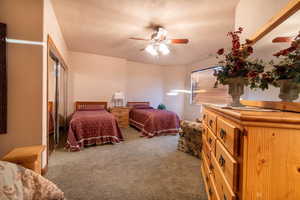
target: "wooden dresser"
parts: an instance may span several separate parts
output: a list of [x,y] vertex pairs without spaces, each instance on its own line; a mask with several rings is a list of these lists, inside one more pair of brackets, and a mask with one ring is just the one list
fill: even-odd
[[278,111],[274,112],[264,111],[238,111],[230,109],[224,109],[220,107],[211,105],[203,105],[203,145],[201,170],[209,200],[300,200],[300,113],[284,112]]
[[131,110],[127,107],[112,107],[114,108],[110,108],[110,112],[115,116],[118,122],[120,128],[128,128],[129,126],[129,112]]

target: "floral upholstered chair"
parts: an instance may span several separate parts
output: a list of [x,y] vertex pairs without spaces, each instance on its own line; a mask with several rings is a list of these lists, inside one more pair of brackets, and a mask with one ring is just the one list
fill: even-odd
[[199,158],[201,157],[202,143],[202,128],[201,121],[194,122],[183,120],[182,120],[180,124],[181,130],[180,134],[179,132],[178,150],[190,154]]
[[12,163],[4,161],[0,161],[0,200],[64,200],[64,194],[55,184],[33,171]]

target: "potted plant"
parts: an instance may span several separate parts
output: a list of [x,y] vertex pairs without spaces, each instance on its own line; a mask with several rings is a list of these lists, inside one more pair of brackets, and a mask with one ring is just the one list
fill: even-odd
[[244,87],[249,85],[251,89],[259,86],[259,74],[264,71],[264,66],[262,60],[250,60],[249,57],[253,52],[253,48],[250,46],[251,42],[250,40],[246,40],[245,44],[241,44],[239,35],[243,32],[243,28],[240,27],[237,31],[229,32],[228,35],[232,41],[232,46],[231,50],[226,54],[224,48],[218,50],[216,58],[220,60],[219,62],[220,68],[216,69],[213,75],[217,77],[215,85],[216,88],[220,84],[224,85],[228,85],[229,89],[229,93],[232,97],[232,103],[229,105],[235,107],[243,106],[240,102],[240,97],[244,92]]
[[290,47],[282,50],[273,55],[278,58],[283,58],[276,65],[272,60],[270,63],[273,67],[273,69],[262,74],[260,81],[260,88],[264,89],[268,89],[268,85],[270,84],[276,87],[280,87],[280,91],[279,98],[283,101],[291,102],[294,100],[298,99],[300,91],[300,32],[294,39],[291,43]]

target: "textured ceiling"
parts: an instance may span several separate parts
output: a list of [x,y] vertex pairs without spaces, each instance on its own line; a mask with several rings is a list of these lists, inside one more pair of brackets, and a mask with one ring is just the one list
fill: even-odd
[[[189,64],[208,56],[210,53],[214,53],[219,47],[226,46],[226,33],[233,29],[235,10],[238,0],[52,0],[55,12],[57,17],[67,44],[70,50],[123,58],[133,61],[158,64],[163,65],[172,65]],[[139,50],[146,47],[147,42],[141,41],[129,40],[128,37],[138,37],[149,38],[153,31],[147,27],[152,23],[159,24],[165,27],[168,31],[169,38],[190,38],[190,43],[186,45],[170,45],[171,53],[166,56],[154,57],[145,52]]]

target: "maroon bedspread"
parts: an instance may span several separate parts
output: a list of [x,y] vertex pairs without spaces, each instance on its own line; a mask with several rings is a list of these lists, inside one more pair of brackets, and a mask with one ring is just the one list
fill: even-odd
[[143,136],[152,137],[158,135],[175,134],[179,132],[179,124],[180,120],[178,116],[174,113],[170,111],[154,109],[132,109],[130,113],[130,124],[135,127],[141,130]]
[[68,137],[67,141],[66,148],[72,151],[77,151],[84,147],[84,146],[91,145],[95,144],[118,143],[123,140],[122,134],[115,118],[112,114],[104,110],[97,110],[93,111],[79,111],[75,112],[71,119],[68,133]]

